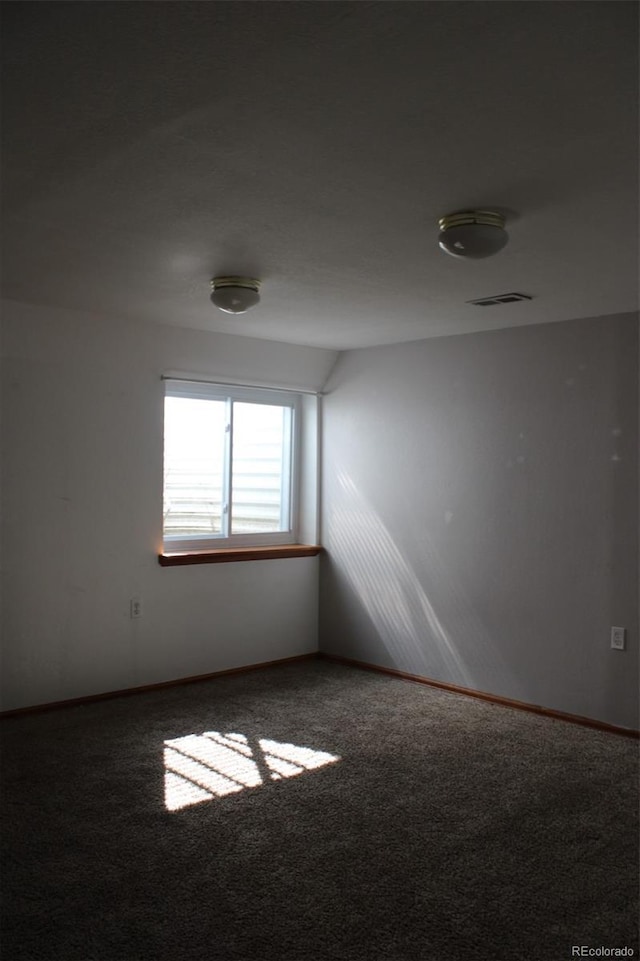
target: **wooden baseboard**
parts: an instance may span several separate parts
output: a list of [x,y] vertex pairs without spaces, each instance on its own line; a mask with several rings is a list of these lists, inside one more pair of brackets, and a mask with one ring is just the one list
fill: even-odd
[[511,699],[390,668],[323,652],[310,653],[193,676],[185,677],[157,683],[54,702],[14,709],[0,712],[0,720],[24,715],[40,713],[72,706],[84,705],[115,698],[156,691],[165,688],[206,681],[225,676],[238,674],[320,658],[348,666],[363,669],[466,696],[473,697],[499,705],[540,715],[554,719],[636,739],[640,739],[640,731]]
[[91,695],[4,711],[0,712],[0,720],[23,715],[38,713],[74,706],[85,705],[100,701],[143,693],[151,692],[167,688],[210,680],[225,676],[246,673],[251,671],[300,662],[317,658],[317,651],[309,653],[271,661],[258,663],[200,675],[192,676],[130,688]]
[[323,652],[319,652],[318,657],[341,664],[376,672],[451,692],[484,700],[496,704],[595,729],[636,739],[640,738],[640,731],[581,716],[555,710],[452,684],[409,673],[402,671]]

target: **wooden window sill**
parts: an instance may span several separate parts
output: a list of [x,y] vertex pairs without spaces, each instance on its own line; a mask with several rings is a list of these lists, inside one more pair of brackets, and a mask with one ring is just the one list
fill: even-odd
[[174,553],[162,553],[158,555],[158,562],[163,567],[243,561],[297,557],[317,556],[323,549],[317,545],[283,545],[279,546],[238,548]]

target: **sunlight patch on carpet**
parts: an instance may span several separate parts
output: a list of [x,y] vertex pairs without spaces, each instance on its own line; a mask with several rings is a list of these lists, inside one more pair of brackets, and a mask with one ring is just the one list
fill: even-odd
[[165,795],[165,808],[171,811],[259,786],[269,780],[279,780],[296,776],[304,772],[317,769],[340,760],[339,756],[305,747],[261,738],[249,738],[244,735],[235,733],[204,732],[164,741]]

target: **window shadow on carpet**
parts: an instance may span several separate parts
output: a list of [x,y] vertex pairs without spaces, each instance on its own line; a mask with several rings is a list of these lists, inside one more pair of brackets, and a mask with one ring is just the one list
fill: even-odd
[[164,803],[167,811],[176,811],[189,806],[257,787],[267,782],[290,778],[341,760],[339,756],[305,747],[263,738],[250,738],[243,734],[209,731],[164,741]]

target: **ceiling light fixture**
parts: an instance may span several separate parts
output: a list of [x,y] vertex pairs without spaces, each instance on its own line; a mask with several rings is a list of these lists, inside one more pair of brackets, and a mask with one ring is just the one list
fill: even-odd
[[481,259],[498,253],[508,242],[508,234],[504,228],[505,218],[500,214],[486,210],[476,210],[455,213],[444,216],[439,221],[440,232],[438,240],[440,248],[453,257],[464,259]]
[[260,300],[259,292],[260,286],[260,281],[256,279],[236,276],[214,277],[210,282],[212,292],[210,298],[213,304],[226,313],[241,314],[257,304]]

